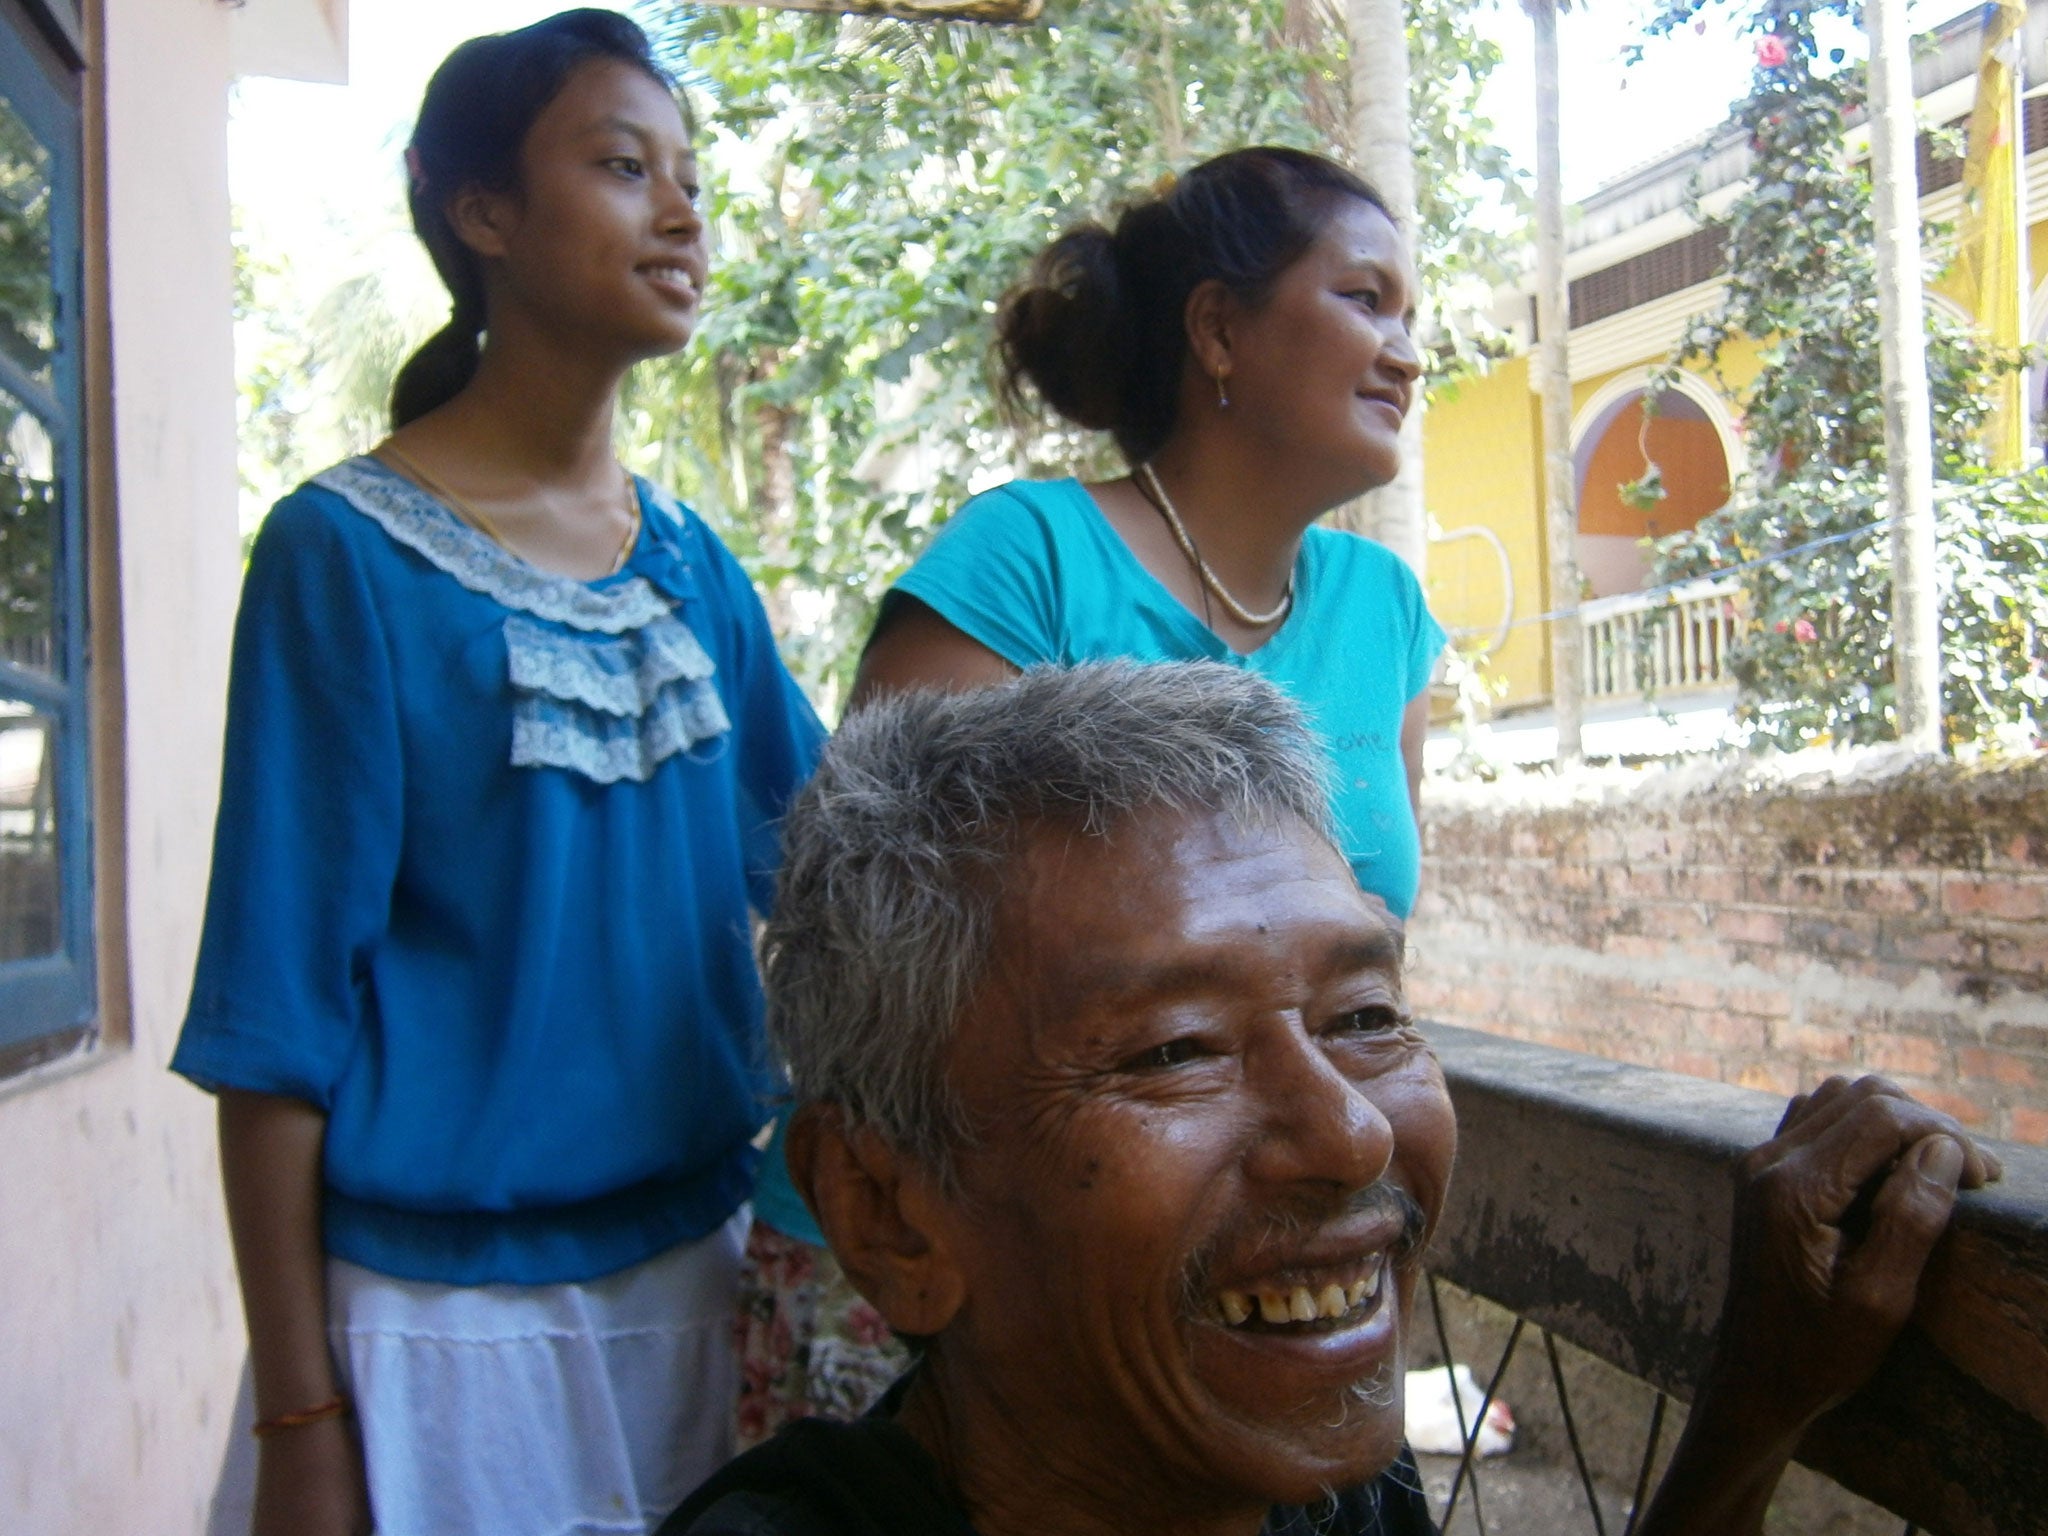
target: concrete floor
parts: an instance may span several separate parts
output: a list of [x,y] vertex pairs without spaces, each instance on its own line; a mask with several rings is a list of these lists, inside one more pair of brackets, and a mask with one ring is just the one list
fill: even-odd
[[[1484,1536],[1593,1536],[1596,1530],[1577,1471],[1568,1460],[1560,1466],[1529,1450],[1518,1450],[1478,1463],[1479,1511],[1484,1514]],[[1456,1457],[1424,1455],[1418,1458],[1432,1513],[1440,1518],[1459,1464]],[[1627,1518],[1628,1496],[1597,1483],[1607,1536],[1621,1536]],[[1481,1536],[1469,1477],[1445,1536]]]

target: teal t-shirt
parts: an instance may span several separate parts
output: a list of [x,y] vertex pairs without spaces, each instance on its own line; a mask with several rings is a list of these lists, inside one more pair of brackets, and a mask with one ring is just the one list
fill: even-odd
[[[890,595],[907,594],[1016,667],[1121,658],[1143,661],[1211,660],[1245,667],[1268,678],[1303,706],[1330,752],[1332,802],[1343,850],[1361,884],[1405,921],[1418,889],[1420,848],[1399,744],[1406,705],[1425,689],[1445,639],[1413,573],[1392,550],[1360,536],[1316,526],[1306,531],[1295,569],[1295,604],[1278,631],[1248,656],[1235,653],[1144,568],[1079,481],[1015,481],[971,499],[943,528]],[[756,1197],[756,1216],[791,1236],[822,1241],[785,1172],[778,1129]]]

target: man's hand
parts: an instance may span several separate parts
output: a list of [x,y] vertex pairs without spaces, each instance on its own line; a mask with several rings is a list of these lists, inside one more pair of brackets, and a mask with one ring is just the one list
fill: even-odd
[[1975,1146],[1952,1119],[1914,1101],[1882,1078],[1832,1079],[1790,1103],[1774,1138],[1747,1155],[1740,1168],[1728,1296],[1721,1327],[1715,1382],[1741,1392],[1797,1430],[1854,1392],[1872,1374],[1913,1309],[1920,1274],[1948,1222],[1957,1188],[1976,1188],[2000,1175],[1998,1160]]
[[1639,1536],[1752,1536],[1760,1532],[1776,1486],[1806,1426],[1868,1381],[1912,1312],[1922,1270],[1948,1222],[1958,1187],[1974,1188],[2000,1176],[1998,1160],[1972,1143],[1955,1123],[1876,1077],[1849,1083],[1838,1077],[1791,1101],[1773,1139],[1751,1152],[1740,1164],[1728,1291],[1714,1355],[1662,1485],[1638,1528]]

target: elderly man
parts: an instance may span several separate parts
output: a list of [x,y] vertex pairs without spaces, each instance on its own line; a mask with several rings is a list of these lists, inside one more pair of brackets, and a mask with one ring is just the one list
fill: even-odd
[[[790,1166],[847,1273],[918,1357],[879,1409],[853,1426],[805,1421],[731,1465],[670,1519],[670,1536],[1050,1536],[1054,1533],[1407,1536],[1432,1529],[1402,1437],[1401,1384],[1417,1272],[1452,1169],[1457,1130],[1441,1074],[1402,1004],[1400,927],[1358,888],[1329,835],[1318,750],[1292,706],[1258,678],[1220,665],[1106,666],[1029,672],[1010,685],[962,694],[913,694],[863,710],[844,727],[786,826],[784,884],[766,946],[771,1025],[795,1087]],[[1996,1173],[1950,1122],[1880,1084],[1832,1084],[1791,1106],[1779,1135],[1746,1165],[1733,1292],[1718,1359],[1644,1534],[1756,1531],[1799,1430],[1867,1375],[1910,1309],[1919,1272],[1962,1184]],[[1873,1219],[1859,1243],[1831,1225],[1874,1179]]]

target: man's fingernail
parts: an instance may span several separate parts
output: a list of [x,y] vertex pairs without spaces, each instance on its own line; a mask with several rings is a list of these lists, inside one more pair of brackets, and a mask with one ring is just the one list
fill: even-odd
[[1917,1157],[1917,1165],[1921,1175],[1933,1183],[1953,1187],[1959,1182],[1965,1158],[1963,1147],[1951,1137],[1942,1135],[1928,1137],[1921,1145]]

